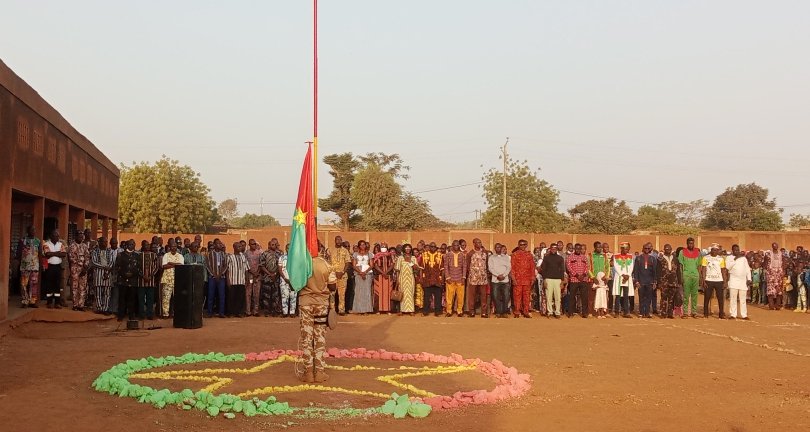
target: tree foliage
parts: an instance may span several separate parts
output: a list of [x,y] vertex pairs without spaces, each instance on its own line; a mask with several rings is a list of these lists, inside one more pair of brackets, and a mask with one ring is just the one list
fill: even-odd
[[326,212],[333,212],[337,215],[344,230],[348,231],[353,218],[356,219],[356,214],[357,206],[351,198],[351,190],[354,179],[355,173],[360,164],[353,154],[349,152],[340,154],[331,154],[324,157],[323,160],[330,168],[329,172],[333,179],[333,187],[332,191],[327,198],[318,199],[319,209]]
[[[427,208],[427,203],[417,197],[407,198],[397,180],[400,179],[405,180],[409,178],[407,171],[411,168],[406,165],[398,154],[388,154],[380,152],[369,153],[355,156],[350,152],[345,153],[325,155],[323,162],[330,166],[330,174],[333,178],[333,190],[327,198],[319,199],[318,206],[323,211],[336,213],[344,230],[349,230],[354,228],[388,224],[379,218],[367,223],[362,221],[368,215],[366,211],[360,212],[361,208],[353,196],[356,174],[365,171],[374,166],[379,172],[389,176],[399,188],[401,200],[410,199],[416,199],[417,208],[415,214]],[[428,208],[426,213],[438,223],[438,219],[433,218]]]
[[755,183],[741,184],[733,188],[727,188],[724,192],[717,196],[714,202],[707,212],[701,224],[701,228],[713,230],[758,231],[772,231],[781,230],[783,226],[781,215],[781,209],[777,209],[775,200],[769,198],[769,193],[767,189],[760,186]]
[[644,205],[637,210],[635,225],[635,229],[649,229],[656,226],[673,225],[676,223],[677,217],[675,213],[669,210],[661,208],[660,206]]
[[675,223],[681,225],[694,228],[699,227],[702,220],[709,206],[709,202],[703,199],[699,199],[688,202],[666,201],[656,205],[660,209],[673,213],[676,217]]
[[381,170],[394,177],[405,180],[409,179],[411,177],[406,172],[410,170],[410,166],[405,165],[399,154],[387,154],[380,152],[372,152],[362,156],[358,156],[359,163],[364,167],[371,165],[376,165],[381,168]]
[[790,216],[788,226],[796,229],[801,228],[810,227],[810,216],[806,215],[792,213]]
[[[526,161],[516,161],[510,158],[507,162],[506,180],[507,184],[507,229],[509,225],[510,199],[512,210],[512,227],[514,232],[553,232],[561,230],[565,225],[565,217],[558,212],[559,194],[549,183],[538,177],[536,171],[530,169]],[[487,208],[482,215],[482,222],[485,227],[498,230],[502,229],[503,223],[503,171],[492,168],[483,175],[483,196],[487,203]]]
[[233,228],[248,229],[255,229],[275,226],[279,226],[280,224],[272,215],[259,215],[248,213],[240,217],[234,218],[230,224]]
[[401,186],[395,179],[395,175],[376,164],[372,163],[363,168],[355,175],[351,191],[351,197],[363,216],[357,227],[367,230],[388,230],[393,231],[414,230],[437,227],[443,223],[431,214],[429,206],[426,201],[412,194],[404,192]]
[[594,199],[583,202],[570,209],[571,221],[570,231],[578,233],[597,233],[613,235],[628,234],[634,229],[635,217],[631,208],[627,205],[625,201],[619,201],[613,198],[602,200],[596,200]]
[[239,216],[237,199],[233,198],[229,198],[224,200],[218,205],[217,210],[219,216],[222,222],[224,222],[228,225],[233,225],[234,222]]
[[168,159],[165,155],[153,164],[146,162],[133,163],[130,167],[121,163],[119,203],[119,221],[122,228],[132,229],[136,232],[182,233],[204,232],[216,221],[217,215],[214,202],[210,196],[210,189],[202,182],[198,173],[188,166],[179,164],[177,160]]

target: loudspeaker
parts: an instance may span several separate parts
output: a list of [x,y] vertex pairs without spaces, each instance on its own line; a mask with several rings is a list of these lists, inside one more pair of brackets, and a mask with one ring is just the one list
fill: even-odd
[[203,326],[202,320],[205,294],[205,267],[201,265],[181,265],[174,267],[175,275],[174,302],[174,313],[173,326],[177,328],[195,329]]

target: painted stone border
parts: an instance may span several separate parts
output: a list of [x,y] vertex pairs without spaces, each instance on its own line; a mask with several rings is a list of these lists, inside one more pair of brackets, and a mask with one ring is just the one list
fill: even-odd
[[[415,397],[393,393],[382,406],[375,408],[345,408],[339,409],[308,407],[290,407],[288,403],[278,401],[274,395],[261,399],[257,397],[247,398],[229,394],[212,394],[220,387],[229,383],[229,379],[214,376],[182,375],[190,371],[146,372],[152,369],[175,365],[209,362],[222,363],[293,360],[301,353],[293,350],[274,350],[256,353],[226,355],[221,353],[196,354],[188,353],[180,356],[151,357],[123,362],[102,373],[93,383],[94,390],[122,397],[129,397],[162,409],[168,405],[178,406],[185,410],[197,409],[213,416],[222,415],[229,419],[240,413],[248,417],[259,415],[289,415],[305,418],[335,419],[345,417],[392,415],[396,418],[427,416],[432,410],[445,410],[473,404],[488,404],[525,394],[530,387],[530,377],[496,360],[484,362],[479,359],[465,359],[457,354],[445,356],[428,353],[409,354],[361,348],[347,349],[330,348],[325,356],[334,358],[412,361],[440,364],[434,368],[416,368],[400,367],[401,372],[377,378],[380,380],[414,393]],[[398,380],[410,377],[467,371],[476,370],[498,383],[495,389],[457,392],[450,396],[436,395]],[[212,383],[205,389],[197,392],[187,389],[177,392],[131,383],[128,378],[140,376],[151,378],[192,380]],[[325,390],[388,397],[357,390],[319,386],[315,384],[304,384],[300,386],[286,387],[287,391]],[[267,392],[278,393],[286,389],[281,387],[269,387]],[[379,369],[358,365],[353,368]],[[345,370],[352,368],[334,367]],[[222,369],[230,372],[236,369]]]

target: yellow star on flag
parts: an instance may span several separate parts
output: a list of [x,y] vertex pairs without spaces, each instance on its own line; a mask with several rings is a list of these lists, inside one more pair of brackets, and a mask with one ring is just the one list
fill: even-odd
[[296,208],[296,213],[293,219],[296,222],[302,225],[306,225],[306,221],[307,213],[302,211],[299,207],[297,210]]

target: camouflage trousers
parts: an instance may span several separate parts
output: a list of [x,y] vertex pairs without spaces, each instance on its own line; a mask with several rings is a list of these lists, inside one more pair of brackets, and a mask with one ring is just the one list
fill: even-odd
[[679,286],[675,285],[665,285],[662,290],[661,305],[660,311],[663,316],[673,316],[675,308],[683,306],[683,295]]
[[85,307],[88,289],[87,280],[87,274],[82,275],[81,273],[83,269],[81,266],[70,266],[70,283],[73,303],[73,307]]
[[326,344],[325,334],[326,328],[326,317],[328,313],[329,305],[308,305],[299,307],[301,321],[301,333],[299,341],[299,350],[302,352],[295,364],[295,372],[297,377],[302,378],[308,369],[313,371],[316,375],[324,372],[326,365],[324,359]]

